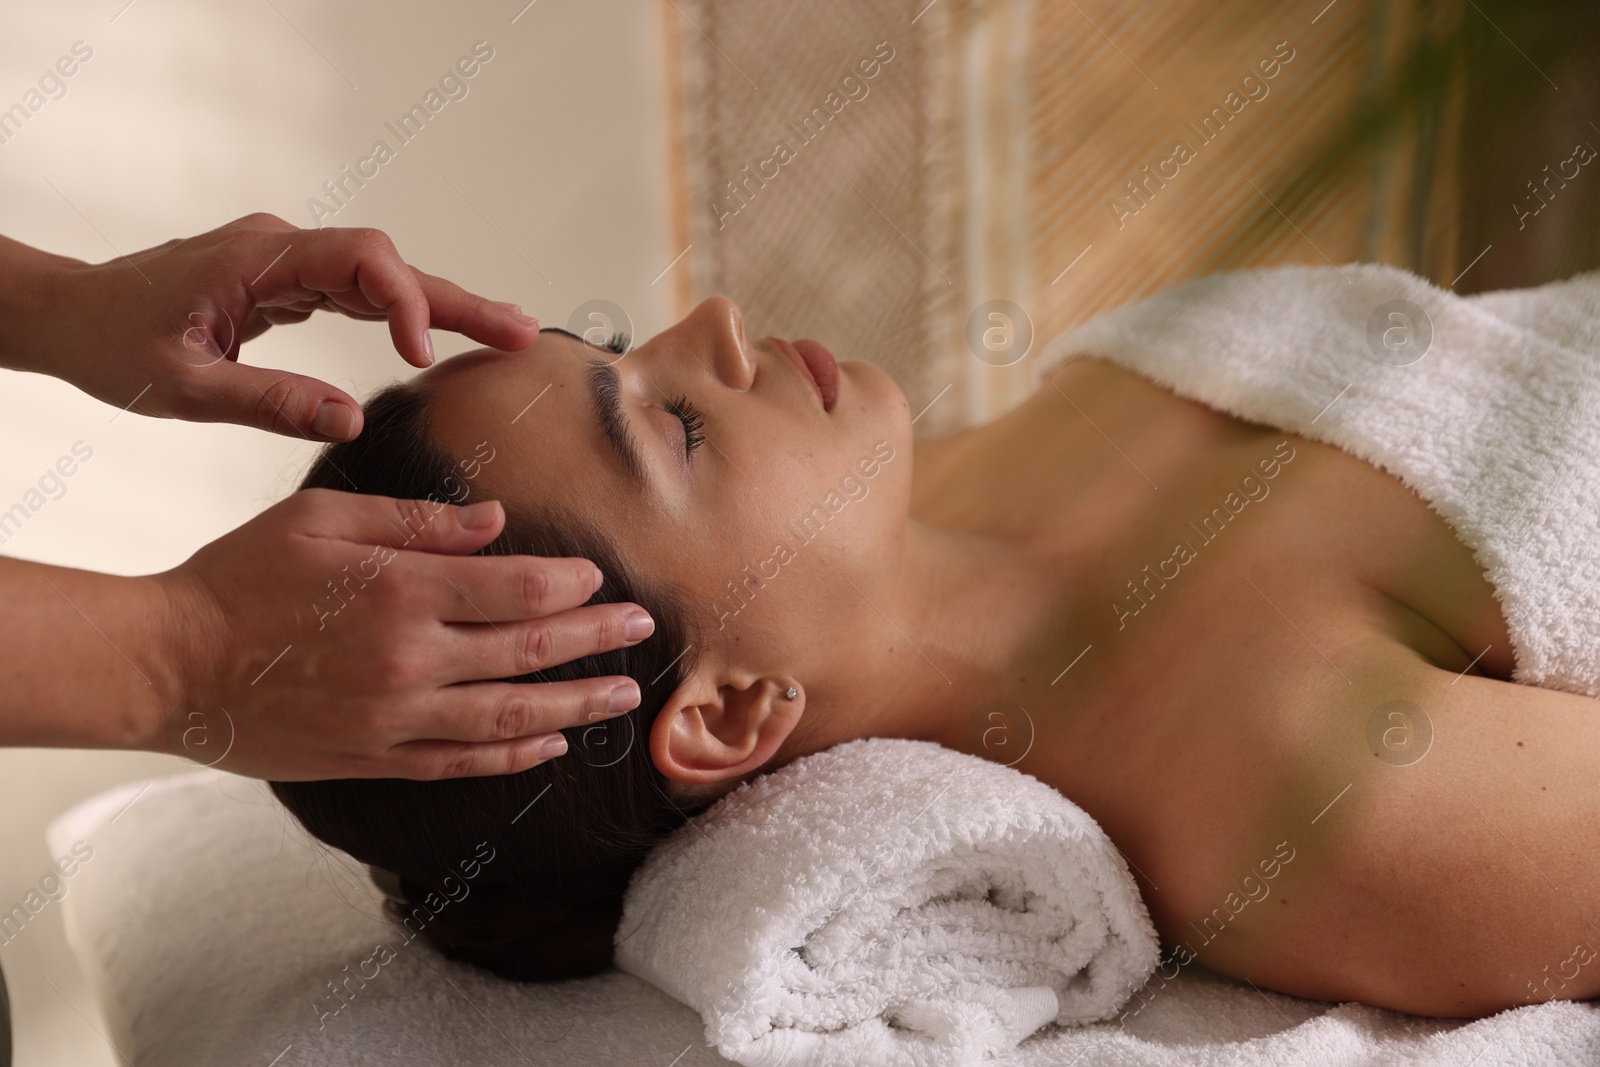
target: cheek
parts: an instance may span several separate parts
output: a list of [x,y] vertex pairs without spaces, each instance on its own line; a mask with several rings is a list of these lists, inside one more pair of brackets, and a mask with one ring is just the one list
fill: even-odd
[[766,510],[785,535],[799,542],[800,549],[841,565],[880,554],[886,541],[904,527],[910,502],[912,444],[909,408],[905,394],[888,374],[869,363],[841,363],[841,389],[837,405],[826,422],[809,421],[788,448],[772,448],[767,484],[780,488],[769,494]]
[[[880,569],[904,528],[909,494],[909,456],[885,444],[879,451],[888,461],[876,459],[870,444],[853,452],[829,452],[774,475],[775,490],[762,495],[746,494],[725,503],[711,536],[700,537],[691,548],[689,535],[680,533],[676,539],[687,549],[672,565],[680,569],[688,588],[711,606],[716,616],[739,617],[742,630],[773,625],[792,633],[801,613],[832,617],[843,602],[858,600],[848,582],[861,586],[864,574]],[[863,464],[875,472],[869,478],[861,473]]]
[[840,500],[846,503],[845,511],[884,495],[909,499],[911,435],[909,402],[897,383],[877,366],[857,361],[840,363],[840,392],[833,411],[821,419],[814,410],[796,414],[769,411],[740,414],[743,422],[730,429],[722,446],[738,469],[727,488],[772,526],[812,512],[819,504],[838,515]]
[[[832,416],[854,435],[870,434],[875,437],[903,435],[908,444],[910,439],[911,401],[895,380],[886,372],[874,364],[856,360],[840,363],[841,391]],[[916,405],[918,412],[934,401],[936,405],[929,409],[929,417],[936,418],[940,405],[951,402],[948,394],[935,401],[936,392],[919,399]]]
[[834,411],[824,420],[814,413],[747,409],[695,458],[704,465],[705,483],[680,514],[641,521],[627,535],[640,563],[669,578],[709,613],[712,629],[736,632],[744,642],[794,633],[813,618],[835,619],[846,604],[860,602],[845,578],[861,586],[864,575],[880,568],[904,532],[910,500],[912,449],[908,403],[895,381],[875,366],[852,362],[841,366],[843,387]]

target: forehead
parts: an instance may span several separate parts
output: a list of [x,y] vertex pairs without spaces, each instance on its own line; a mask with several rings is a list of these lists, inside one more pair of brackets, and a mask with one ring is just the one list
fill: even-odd
[[482,348],[451,357],[418,375],[414,383],[429,395],[432,420],[438,428],[468,420],[469,412],[477,412],[479,420],[501,425],[520,424],[534,402],[542,403],[549,396],[539,396],[548,387],[581,384],[586,358],[594,357],[594,349],[562,334],[542,332],[533,346],[518,353]]
[[542,333],[534,346],[516,353],[483,348],[455,356],[418,375],[414,383],[428,396],[430,433],[441,449],[458,460],[477,456],[472,493],[478,499],[501,498],[509,503],[539,504],[561,488],[608,476],[595,456],[596,436],[586,383],[587,360],[596,356],[595,349],[563,335]]

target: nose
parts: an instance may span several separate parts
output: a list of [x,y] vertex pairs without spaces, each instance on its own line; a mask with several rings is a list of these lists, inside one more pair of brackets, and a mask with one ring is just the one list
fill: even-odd
[[756,363],[745,337],[742,315],[736,304],[726,297],[714,296],[701,301],[678,326],[690,351],[698,357],[707,361],[712,372],[728,388],[743,391],[750,389],[755,379]]

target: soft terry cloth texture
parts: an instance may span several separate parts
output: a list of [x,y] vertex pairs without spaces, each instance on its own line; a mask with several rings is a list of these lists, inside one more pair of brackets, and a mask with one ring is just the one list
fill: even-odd
[[[440,956],[419,939],[411,941],[381,918],[381,895],[358,864],[307,839],[259,783],[213,770],[170,779],[130,783],[82,803],[51,824],[50,853],[63,855],[81,837],[96,849],[61,902],[70,940],[101,1004],[79,1003],[129,1061],[144,1067],[215,1067],[218,1063],[281,1067],[632,1067],[727,1067],[731,1062],[706,1045],[699,1015],[639,978],[613,970],[589,979],[543,985],[511,983]],[[1454,1067],[1510,1064],[1591,1067],[1600,1062],[1600,1008],[1557,1001],[1472,1022],[1415,1018],[1357,1005],[1337,1005],[1264,993],[1210,974],[1195,964],[1180,970],[1161,968],[1115,1021],[1044,1029],[995,1061],[999,1067]],[[351,978],[381,941],[398,954],[365,986]],[[343,1007],[328,986],[341,982]]]
[[[1195,400],[1246,420],[1265,423],[1340,447],[1397,476],[1435,509],[1473,552],[1497,592],[1514,646],[1517,682],[1600,696],[1600,271],[1541,287],[1461,298],[1395,267],[1356,264],[1333,268],[1284,268],[1215,276],[1188,283],[1100,316],[1053,341],[1041,356],[1046,363],[1082,354],[1105,358]],[[1403,351],[1380,359],[1382,331],[1431,328],[1431,345],[1417,362],[1399,366]],[[1423,311],[1421,319],[1397,300]]]
[[1014,769],[926,742],[872,738],[812,754],[737,789],[655,851],[631,882],[618,935],[617,964],[701,1011],[709,1040],[726,1056],[750,1067],[952,1067],[982,1064],[1051,1021],[1073,1024],[1111,1017],[1154,970],[1158,954],[1156,935],[1124,860],[1091,817],[1052,788]]

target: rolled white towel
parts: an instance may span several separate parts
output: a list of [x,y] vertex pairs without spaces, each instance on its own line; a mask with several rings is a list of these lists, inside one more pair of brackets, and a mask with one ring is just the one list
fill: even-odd
[[1048,1023],[1077,1024],[1108,1018],[1145,982],[1158,960],[1158,939],[1124,859],[1090,816],[1055,790],[1012,768],[926,742],[868,738],[810,755],[736,789],[657,848],[631,880],[617,937],[616,963],[702,1013],[708,1040],[725,1056],[749,1067],[962,1067],[991,1059]]

